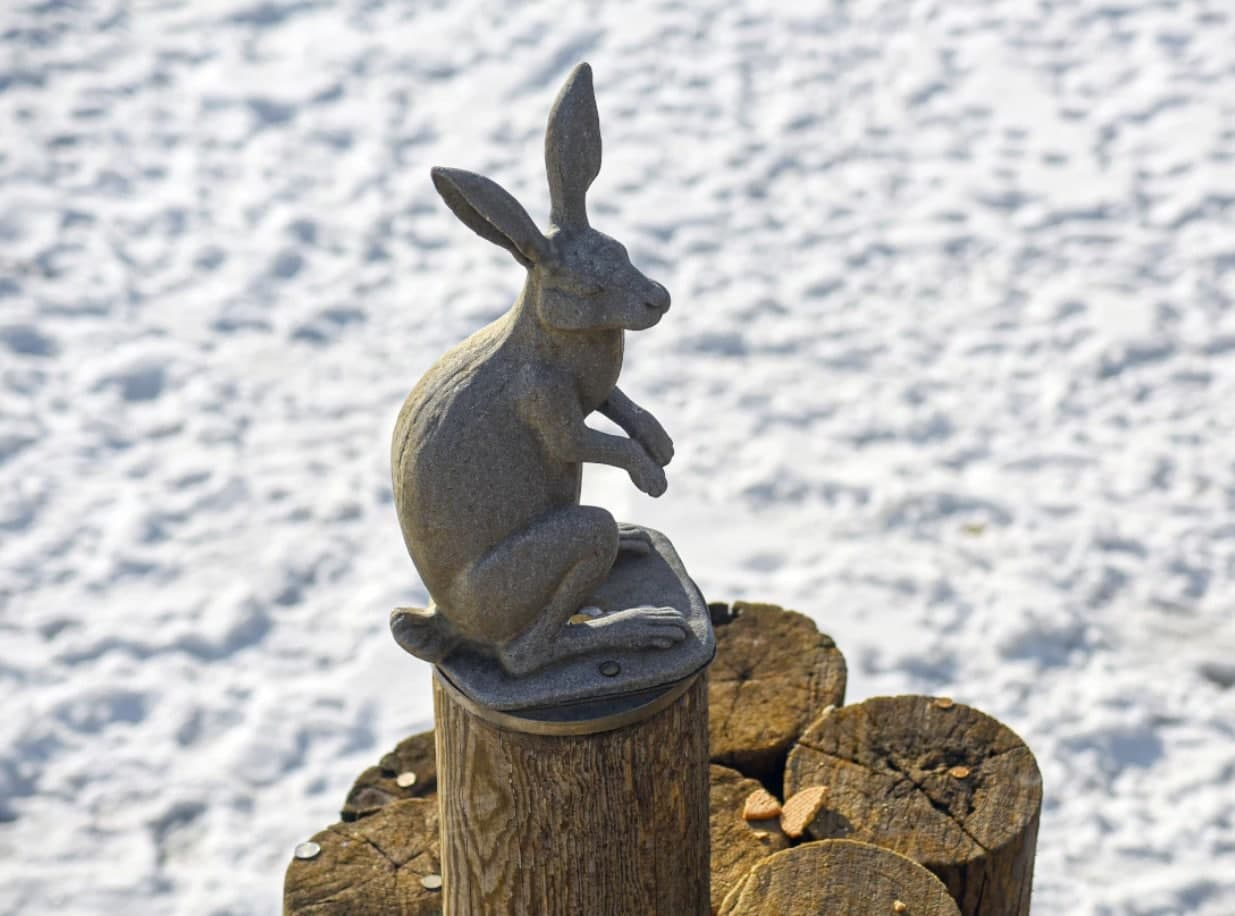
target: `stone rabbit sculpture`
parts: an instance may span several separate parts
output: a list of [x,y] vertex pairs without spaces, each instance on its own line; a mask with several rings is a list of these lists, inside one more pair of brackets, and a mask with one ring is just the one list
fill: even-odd
[[[646,554],[650,544],[642,529],[619,525],[605,509],[579,505],[582,462],[598,462],[623,468],[642,491],[658,497],[667,488],[663,468],[673,456],[672,442],[656,419],[616,388],[623,357],[624,332],[655,326],[670,306],[669,292],[633,267],[622,244],[589,226],[584,198],[601,165],[601,141],[590,67],[582,63],[570,74],[550,113],[545,145],[553,227],[543,235],[517,200],[493,181],[467,171],[433,168],[433,185],[457,217],[480,236],[506,249],[528,272],[522,293],[507,313],[443,355],[409,394],[398,417],[391,448],[394,498],[406,546],[432,598],[429,609],[397,608],[391,615],[391,629],[401,648],[435,663],[463,645],[493,655],[509,674],[521,676],[560,659],[603,649],[668,648],[688,636],[683,614],[671,607],[631,607],[570,622],[609,573],[622,549]],[[614,421],[630,438],[601,433],[584,424],[594,409]]]

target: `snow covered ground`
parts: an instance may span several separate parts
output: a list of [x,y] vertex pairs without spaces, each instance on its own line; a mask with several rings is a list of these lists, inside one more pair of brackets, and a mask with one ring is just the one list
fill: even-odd
[[661,326],[629,338],[624,387],[658,414],[678,442],[667,495],[652,502],[616,471],[592,470],[585,497],[666,531],[711,600],[766,599],[810,613],[847,653],[853,700],[890,691],[949,694],[1003,719],[1036,750],[1047,786],[1034,893],[1041,914],[1235,913],[1235,10],[1224,0],[948,0],[782,4],[648,0],[622,4],[271,0],[7,1],[0,12],[0,719],[0,913],[276,913],[291,847],[332,820],[354,775],[431,717],[428,669],[399,652],[385,628],[389,607],[425,598],[399,537],[389,486],[388,439],[400,400],[439,352],[503,311],[522,279],[517,265],[455,221],[427,180],[433,163],[481,170],[514,191],[542,224],[548,209],[540,150],[545,114],[570,65],[587,58],[594,68],[607,159],[592,194],[592,218],[675,296]]

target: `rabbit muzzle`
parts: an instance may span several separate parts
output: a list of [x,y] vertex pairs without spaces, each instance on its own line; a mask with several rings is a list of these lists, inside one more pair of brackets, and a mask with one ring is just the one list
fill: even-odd
[[645,296],[644,304],[648,308],[661,313],[668,311],[671,303],[671,298],[667,289],[658,283],[649,280],[650,287],[649,291]]

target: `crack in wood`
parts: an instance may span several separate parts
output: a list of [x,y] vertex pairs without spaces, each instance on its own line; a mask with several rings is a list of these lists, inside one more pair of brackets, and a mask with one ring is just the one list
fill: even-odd
[[890,772],[881,771],[862,761],[850,759],[841,755],[827,751],[820,747],[800,739],[797,746],[806,748],[828,758],[856,766],[876,776],[898,780],[903,783],[907,783],[923,796],[930,805],[958,827],[964,835],[980,849],[983,854],[989,855],[991,851],[981,841],[976,838],[945,804],[937,802],[924,787],[904,771],[889,764]]

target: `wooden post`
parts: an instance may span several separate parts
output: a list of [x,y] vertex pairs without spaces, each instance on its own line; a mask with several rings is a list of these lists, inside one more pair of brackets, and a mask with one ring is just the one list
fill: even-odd
[[489,914],[605,914],[643,916],[650,913],[709,914],[709,828],[707,678],[706,669],[675,690],[663,708],[635,723],[592,734],[532,734],[497,725],[438,674],[434,679],[438,791],[441,804],[443,900],[445,916],[485,916]]
[[737,602],[731,608],[718,602],[710,605],[718,651],[711,667],[709,701],[714,713],[710,730],[710,760],[762,781],[778,792],[787,753],[807,726],[829,705],[839,706],[844,702],[847,674],[845,659],[830,637],[822,633],[808,616],[770,604]]
[[805,731],[788,759],[784,784],[787,796],[809,786],[827,786],[826,803],[806,829],[815,839],[848,838],[873,843],[901,853],[929,868],[948,888],[964,916],[1028,916],[1042,792],[1041,777],[1032,753],[1015,733],[987,715],[946,698],[903,696],[876,698],[823,715]]

